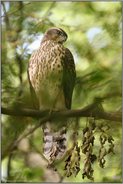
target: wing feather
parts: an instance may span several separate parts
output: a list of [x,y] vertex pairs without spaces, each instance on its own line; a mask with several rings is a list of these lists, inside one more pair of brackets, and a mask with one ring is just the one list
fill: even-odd
[[66,107],[69,109],[71,109],[72,96],[75,83],[76,76],[75,67],[74,59],[72,54],[69,49],[66,48],[65,52],[65,56],[63,60],[63,88],[65,100]]
[[39,103],[36,95],[35,90],[33,87],[32,83],[32,79],[31,74],[32,70],[30,66],[32,62],[33,63],[35,60],[36,58],[37,60],[37,51],[34,51],[32,54],[28,64],[27,75],[28,75],[28,79],[30,86],[30,91],[32,99],[33,107],[37,109],[39,108]]

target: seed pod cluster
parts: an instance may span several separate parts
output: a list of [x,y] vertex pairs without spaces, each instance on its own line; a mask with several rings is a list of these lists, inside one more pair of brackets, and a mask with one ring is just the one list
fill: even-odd
[[69,155],[65,161],[65,166],[64,170],[66,171],[66,176],[68,177],[72,175],[76,176],[79,172],[80,170],[80,146],[79,148],[77,141],[76,144],[75,144],[73,149],[71,151]]
[[84,153],[86,157],[84,162],[84,166],[82,176],[83,180],[86,177],[91,180],[94,180],[93,175],[93,171],[94,171],[92,167],[92,165],[96,159],[97,158],[95,154],[93,154],[94,138],[95,140],[94,133],[95,125],[94,121],[92,122],[91,120],[89,123],[89,127],[88,125],[87,127],[83,129],[83,140],[81,148],[82,148],[82,153]]
[[[74,136],[73,142],[73,146],[71,150],[67,156],[67,158],[65,161],[65,166],[64,171],[65,169],[65,175],[68,177],[72,175],[75,176],[78,174],[81,169],[80,168],[80,158],[81,160],[80,152],[85,155],[85,158],[83,163],[82,164],[83,169],[82,173],[82,177],[83,179],[86,177],[91,180],[94,181],[93,172],[94,174],[93,164],[97,159],[99,163],[99,167],[104,168],[106,161],[105,156],[111,153],[115,154],[114,153],[114,145],[113,141],[114,141],[113,137],[109,134],[110,127],[106,125],[102,124],[97,126],[94,119],[90,118],[89,117],[89,121],[85,128],[83,130],[82,142],[80,146],[78,144],[78,132],[74,131],[73,138]],[[98,141],[100,142],[100,146],[99,150],[95,150],[96,154],[94,152],[94,147],[95,133],[98,132],[99,132],[99,137]],[[107,147],[108,145],[108,149]]]
[[[105,161],[105,156],[110,153],[114,153],[114,144],[113,142],[114,140],[112,136],[108,134],[107,130],[104,128],[103,130],[103,124],[100,129],[101,130],[100,139],[99,137],[100,145],[101,145],[99,151],[98,159],[100,167],[103,168],[104,168],[106,160]],[[106,143],[110,144],[109,145],[109,147],[110,148],[106,149]]]

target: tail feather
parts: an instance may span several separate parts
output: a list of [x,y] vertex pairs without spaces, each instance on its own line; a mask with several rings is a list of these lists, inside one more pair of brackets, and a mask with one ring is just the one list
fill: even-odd
[[66,149],[66,141],[67,143],[66,134],[66,129],[64,126],[60,131],[56,132],[52,132],[51,128],[50,127],[50,122],[48,122],[48,124],[47,122],[43,128],[44,138],[43,136],[44,141],[44,145],[43,149],[45,158],[50,162],[52,162],[56,159],[60,159],[65,153]]
[[49,126],[48,122],[43,128],[43,135],[44,133],[43,139],[44,145],[43,150],[45,156],[46,154],[46,158],[49,157],[50,151],[53,145],[53,137],[51,131],[49,127]]

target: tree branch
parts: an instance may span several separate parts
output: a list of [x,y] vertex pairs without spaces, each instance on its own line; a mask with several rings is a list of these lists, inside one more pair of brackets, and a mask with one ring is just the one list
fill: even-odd
[[80,117],[93,117],[97,119],[103,119],[107,120],[120,122],[122,119],[122,113],[120,112],[106,112],[104,111],[102,106],[101,103],[95,102],[87,106],[82,109],[74,110],[66,110],[56,111],[52,111],[52,113],[48,110],[40,111],[42,110],[26,109],[21,109],[3,108],[5,107],[1,108],[2,115],[3,114],[14,116],[19,116],[32,117],[39,118],[40,120],[38,124],[34,127],[29,130],[29,131],[25,133],[20,137],[13,143],[4,151],[3,158],[9,153],[11,153],[16,147],[21,140],[25,137],[26,137],[32,133],[43,124],[47,121],[52,120],[50,119],[65,118],[70,118],[75,117],[73,118]]
[[26,109],[16,109],[6,108],[2,107],[1,110],[2,114],[4,114],[14,116],[22,116],[29,117],[42,118],[46,117],[50,119],[68,118],[83,117],[93,117],[97,119],[103,119],[113,121],[122,121],[122,113],[120,112],[108,112],[104,111],[101,105],[97,103],[93,103],[87,106],[82,109],[72,110],[68,110],[52,111],[52,113],[50,113],[50,110],[42,110]]

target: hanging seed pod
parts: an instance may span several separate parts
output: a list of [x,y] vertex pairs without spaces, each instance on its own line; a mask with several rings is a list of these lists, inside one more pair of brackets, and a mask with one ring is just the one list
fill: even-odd
[[65,163],[65,168],[64,169],[66,172],[66,176],[68,177],[72,175],[71,168],[71,159],[72,153],[70,153],[70,154],[65,161],[66,165]]
[[74,143],[74,148],[72,149],[69,155],[65,161],[66,165],[65,163],[65,167],[64,169],[66,172],[66,176],[68,177],[72,175],[76,176],[79,172],[80,170],[80,146],[79,148],[77,141],[75,145]]
[[92,167],[92,162],[93,164],[97,157],[96,156],[96,155],[93,154],[93,149],[95,137],[94,136],[94,132],[96,125],[95,126],[95,121],[92,119],[90,119],[89,124],[89,126],[83,129],[83,139],[82,143],[83,143],[81,147],[82,151],[82,153],[86,154],[85,155],[85,159],[83,171],[82,176],[83,180],[86,177],[91,180],[95,179],[93,177],[93,173],[94,171]]
[[75,151],[76,149],[77,155],[76,160],[74,168],[74,174],[75,176],[79,173],[80,169],[80,147],[78,146],[78,142],[76,145]]
[[107,152],[105,147],[101,147],[101,149],[99,151],[99,161],[100,167],[102,167],[103,169],[105,162],[104,156],[105,157],[107,153]]
[[[102,132],[99,139],[101,146],[99,150],[99,153],[98,158],[99,164],[101,168],[104,168],[106,160],[105,161],[105,156],[110,153],[114,153],[114,146],[113,141],[114,141],[113,137],[108,134],[108,129],[109,131],[110,127],[106,125],[106,127],[104,124],[104,128],[102,124],[100,128],[99,126],[99,130]],[[109,149],[107,150],[105,146],[106,142],[110,143],[109,144]]]
[[108,136],[108,141],[109,145],[108,154],[110,153],[114,153],[112,154],[116,153],[114,151],[114,143],[113,142],[114,140],[112,136]]
[[94,180],[93,176],[93,172],[94,170],[92,168],[91,163],[89,158],[87,158],[85,162],[83,171],[82,176],[83,179],[86,177],[91,180]]

